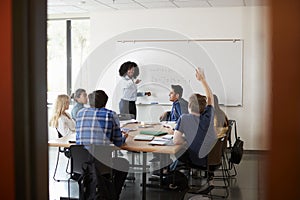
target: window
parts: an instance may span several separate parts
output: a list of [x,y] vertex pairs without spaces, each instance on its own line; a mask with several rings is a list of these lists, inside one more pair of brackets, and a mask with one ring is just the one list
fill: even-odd
[[48,22],[47,33],[47,81],[48,103],[54,103],[57,94],[66,93],[67,91],[67,71],[66,40],[66,22],[63,20],[52,20]]
[[[71,20],[71,38],[67,38],[67,20],[48,20],[48,33],[47,49],[48,53],[47,58],[47,77],[48,103],[53,104],[58,94],[68,94],[67,84],[69,80],[71,83],[71,91],[73,92],[78,88],[73,88],[79,76],[80,70],[81,65],[83,64],[88,55],[89,37],[89,19],[78,19],[74,20]],[[70,70],[67,69],[67,43],[68,39],[71,43],[71,55],[72,65]],[[67,79],[69,73],[71,80]]]

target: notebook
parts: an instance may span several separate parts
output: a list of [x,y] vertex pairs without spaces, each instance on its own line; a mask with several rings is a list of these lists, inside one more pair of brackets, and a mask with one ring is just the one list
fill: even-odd
[[142,141],[149,141],[153,140],[154,136],[148,135],[137,135],[132,139]]
[[155,139],[149,142],[148,144],[153,145],[174,145],[172,140],[160,138],[155,138]]
[[159,136],[169,134],[167,132],[161,131],[153,131],[147,130],[144,130],[140,131],[140,134],[148,135]]

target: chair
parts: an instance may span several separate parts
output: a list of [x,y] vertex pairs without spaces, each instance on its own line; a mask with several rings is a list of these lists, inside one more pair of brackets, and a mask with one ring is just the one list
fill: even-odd
[[[231,134],[233,127],[235,127],[235,132],[236,130],[236,121],[234,120],[229,120],[229,124],[227,134],[228,142],[227,146],[227,150],[230,152],[233,146],[232,147]],[[235,177],[237,175],[237,171],[235,165],[229,161],[229,156],[228,158],[227,152],[225,155],[228,167],[228,171],[229,177]]]
[[70,183],[71,179],[77,181],[82,173],[83,173],[82,164],[86,162],[90,161],[91,157],[87,149],[85,149],[83,145],[71,145],[70,148],[70,168],[71,170],[70,177],[68,180],[68,198],[70,198]]
[[[229,189],[228,191],[229,183],[229,179],[228,166],[226,157],[226,153],[227,135],[223,137],[218,139],[218,140],[214,147],[211,151],[208,156],[208,169],[207,173],[215,173],[219,169],[221,170],[221,174],[222,175],[218,176],[213,175],[215,180],[220,179],[222,179],[224,184],[225,185],[219,186],[221,185],[215,185],[214,188],[226,189],[225,190],[225,195],[214,195],[210,194],[210,196],[215,196],[223,198],[227,198],[229,194]],[[208,179],[210,178],[209,176]]]
[[[98,157],[101,158],[100,162],[97,162],[97,168],[99,165],[99,169],[101,172],[101,174],[111,174],[112,169],[108,166],[111,166],[111,153],[114,147],[112,146],[95,145],[91,145],[89,146],[89,150],[86,149],[84,145],[71,145],[70,148],[70,166],[71,170],[70,177],[68,180],[68,197],[70,197],[70,181],[73,180],[78,181],[81,174],[82,176],[83,172],[83,164],[87,162],[95,161]],[[93,151],[93,154],[89,153]],[[97,156],[92,156],[95,155]]]
[[[59,160],[60,156],[61,153],[65,155],[68,159],[67,165],[66,168],[66,173],[70,173],[67,170],[69,165],[69,161],[70,155],[69,148],[67,148],[59,147],[58,150],[57,159],[55,168],[53,176],[54,181],[60,182],[61,181],[68,181],[66,180],[62,180],[56,179],[56,174]],[[58,134],[58,138],[59,138],[63,137],[61,133],[59,132],[57,128],[56,129],[56,130]]]
[[135,119],[135,116],[132,114],[127,114],[121,113],[117,115],[119,116],[118,117],[120,121],[125,120]]
[[171,115],[171,111],[166,111],[166,112],[165,116],[159,121],[170,121]]
[[[203,185],[190,185],[190,190],[189,188],[188,193],[199,194],[209,195],[211,197],[216,197],[227,198],[229,194],[229,183],[227,169],[227,164],[225,156],[226,150],[227,136],[218,139],[217,143],[215,144],[213,148],[209,153],[207,157],[207,164],[203,166],[199,166],[192,163],[184,164],[183,166],[179,167],[179,170],[188,170],[189,174],[190,174],[191,169],[195,169],[197,170],[204,171],[206,175],[206,183]],[[220,168],[221,166],[222,177],[221,175],[224,185],[209,186],[210,177],[209,174],[213,173],[218,169]],[[223,195],[213,195],[211,192],[214,188],[219,189],[225,189],[225,194]],[[203,187],[206,185],[208,187]]]

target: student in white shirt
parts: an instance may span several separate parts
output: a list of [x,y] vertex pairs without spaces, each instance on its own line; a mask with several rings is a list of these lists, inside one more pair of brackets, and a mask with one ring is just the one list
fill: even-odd
[[127,61],[121,65],[119,70],[119,74],[122,78],[119,84],[122,91],[121,95],[121,99],[119,103],[119,109],[121,114],[130,114],[134,115],[134,118],[136,118],[136,106],[135,102],[138,96],[146,96],[144,95],[150,96],[152,92],[137,92],[137,86],[141,81],[140,79],[136,79],[139,73],[138,67],[136,63],[129,61]]
[[68,95],[62,94],[63,95],[58,95],[53,112],[53,114],[50,120],[49,125],[52,127],[56,128],[59,133],[63,136],[75,133],[75,123],[71,116],[65,111],[69,109],[70,99]]

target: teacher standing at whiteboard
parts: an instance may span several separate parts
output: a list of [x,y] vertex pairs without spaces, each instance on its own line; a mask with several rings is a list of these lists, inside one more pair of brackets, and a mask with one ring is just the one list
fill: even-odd
[[121,114],[132,114],[136,120],[136,106],[135,102],[138,96],[143,96],[148,95],[146,96],[151,96],[151,92],[137,92],[137,86],[141,81],[140,79],[136,79],[139,74],[139,70],[137,64],[133,62],[129,61],[127,61],[121,65],[119,70],[119,74],[122,78],[120,82],[120,86],[122,91],[121,94],[121,99],[119,103],[119,109]]

